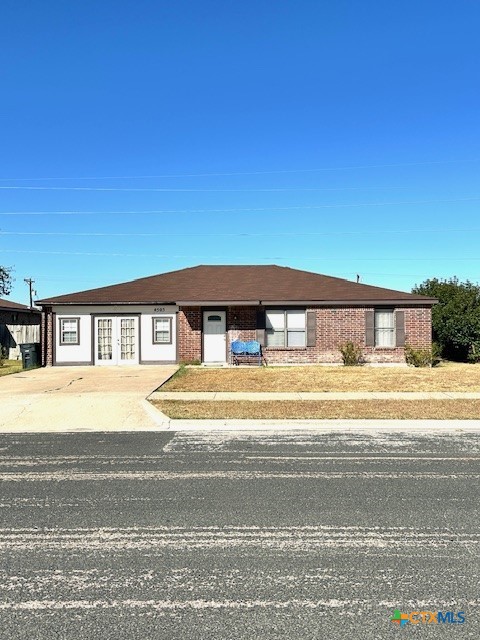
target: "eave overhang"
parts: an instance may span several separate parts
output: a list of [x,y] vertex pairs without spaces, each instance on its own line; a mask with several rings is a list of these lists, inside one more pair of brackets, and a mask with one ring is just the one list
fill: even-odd
[[187,307],[252,306],[316,306],[320,307],[371,306],[432,306],[439,301],[433,298],[415,299],[393,299],[342,300],[206,300],[150,301],[98,301],[94,302],[74,301],[51,301],[47,300],[37,301],[36,304],[41,307],[54,306],[141,306],[164,305],[173,305]]

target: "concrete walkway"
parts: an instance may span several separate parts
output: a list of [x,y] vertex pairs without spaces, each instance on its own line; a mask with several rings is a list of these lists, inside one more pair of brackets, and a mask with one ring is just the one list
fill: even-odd
[[147,430],[163,424],[165,418],[145,399],[179,368],[174,365],[160,366],[84,367],[55,367],[38,369],[0,377],[0,432],[91,430],[106,431],[111,430]]
[[292,392],[288,393],[282,392],[155,392],[150,396],[151,400],[205,401],[318,401],[341,400],[421,400],[480,399],[480,392]]

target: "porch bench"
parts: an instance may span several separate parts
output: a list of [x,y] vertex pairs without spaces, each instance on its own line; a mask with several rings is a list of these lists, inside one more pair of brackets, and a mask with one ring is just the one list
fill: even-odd
[[262,363],[262,351],[260,343],[257,341],[249,341],[247,342],[236,340],[231,343],[230,348],[231,364],[238,366],[242,361],[246,363],[252,362],[253,359],[260,367]]

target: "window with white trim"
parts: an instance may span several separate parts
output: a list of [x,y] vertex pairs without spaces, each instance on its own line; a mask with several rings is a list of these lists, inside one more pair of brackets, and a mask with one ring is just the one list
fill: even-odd
[[393,309],[376,309],[374,315],[375,347],[382,347],[391,348],[395,347],[395,315]]
[[79,345],[79,318],[59,318],[60,328],[60,345]]
[[168,317],[153,317],[153,344],[172,344],[172,319]]
[[271,347],[291,347],[304,348],[306,345],[306,315],[305,310],[266,310],[266,346]]

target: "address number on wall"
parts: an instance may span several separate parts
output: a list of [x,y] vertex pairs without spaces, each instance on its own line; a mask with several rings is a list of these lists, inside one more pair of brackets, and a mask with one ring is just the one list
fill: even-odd
[[157,306],[153,308],[153,313],[174,313],[178,312],[178,306],[174,305],[165,305],[161,306]]

